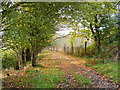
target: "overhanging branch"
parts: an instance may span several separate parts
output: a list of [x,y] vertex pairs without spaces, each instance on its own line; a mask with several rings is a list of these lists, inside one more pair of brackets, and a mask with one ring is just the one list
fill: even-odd
[[58,39],[60,39],[68,36],[72,34],[67,34],[67,35],[59,37],[58,37],[52,40],[54,41]]

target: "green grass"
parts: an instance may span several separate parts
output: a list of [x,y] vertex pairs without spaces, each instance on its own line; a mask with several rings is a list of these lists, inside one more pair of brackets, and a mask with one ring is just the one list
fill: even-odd
[[85,77],[81,75],[79,75],[76,73],[74,73],[74,76],[78,83],[80,83],[82,85],[91,85],[92,83],[92,81],[88,78]]
[[99,64],[99,63],[93,66],[92,67],[96,69],[96,70],[104,75],[105,75],[109,78],[115,81],[116,82],[118,82],[118,63],[116,62],[108,62],[110,63],[103,64]]
[[9,80],[10,82],[14,83],[14,86],[17,87],[21,85],[25,87],[26,88],[56,88],[59,82],[62,81],[66,81],[65,77],[64,79],[63,76],[64,74],[60,69],[56,68],[52,68],[50,69],[41,69],[41,71],[35,70],[27,70],[26,72],[26,76],[24,75],[20,77],[10,76],[10,77],[5,79],[5,80]]
[[[64,81],[65,79],[61,76],[65,74],[59,70],[61,69],[54,68],[52,69],[47,69],[40,72],[41,71],[30,71],[29,75],[30,73],[30,76],[35,76],[33,77],[27,81],[27,83],[32,84],[33,84],[35,88],[55,88],[58,84],[60,81]],[[37,74],[36,76],[34,75]]]

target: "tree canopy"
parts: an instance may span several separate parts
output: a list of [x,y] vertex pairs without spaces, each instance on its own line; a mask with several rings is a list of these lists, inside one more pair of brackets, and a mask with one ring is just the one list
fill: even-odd
[[[99,53],[101,48],[101,44],[109,44],[114,42],[118,40],[116,38],[118,27],[117,29],[116,22],[116,15],[117,11],[116,7],[117,7],[116,3],[103,2],[95,3],[85,2],[87,3],[79,2],[80,3],[74,2],[69,3],[41,2],[37,3],[29,2],[13,2],[15,3],[9,2],[2,2],[2,32],[4,32],[3,36],[2,34],[4,45],[6,48],[10,48],[16,52],[16,54],[20,60],[18,60],[18,63],[23,64],[27,61],[28,57],[32,61],[32,65],[36,67],[36,58],[38,54],[39,53],[40,53],[42,49],[49,45],[53,40],[53,36],[55,36],[55,32],[58,30],[55,28],[58,24],[60,27],[60,23],[64,23],[66,26],[71,27],[74,31],[75,32],[71,32],[72,37],[71,40],[71,44],[73,38],[76,37],[84,38],[88,41],[90,39],[94,39],[95,43]],[[73,43],[72,46],[73,48]]]

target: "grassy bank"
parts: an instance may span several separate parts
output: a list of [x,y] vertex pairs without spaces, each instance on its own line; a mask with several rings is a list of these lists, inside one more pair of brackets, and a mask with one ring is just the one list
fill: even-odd
[[96,71],[109,78],[116,82],[118,82],[118,65],[119,67],[118,62],[115,62],[102,59],[98,58],[100,59],[92,58],[86,58],[87,60],[86,59],[87,63],[86,61],[86,66],[94,68]]
[[99,72],[103,74],[105,76],[115,81],[116,82],[118,82],[118,63],[116,62],[109,62],[105,64],[99,64],[99,63],[92,66],[94,68]]

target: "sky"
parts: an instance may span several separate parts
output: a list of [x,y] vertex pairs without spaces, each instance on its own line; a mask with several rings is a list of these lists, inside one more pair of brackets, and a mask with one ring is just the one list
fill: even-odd
[[67,29],[65,28],[64,30],[60,31],[56,31],[56,34],[63,36],[69,34],[69,33],[74,31],[75,30]]

